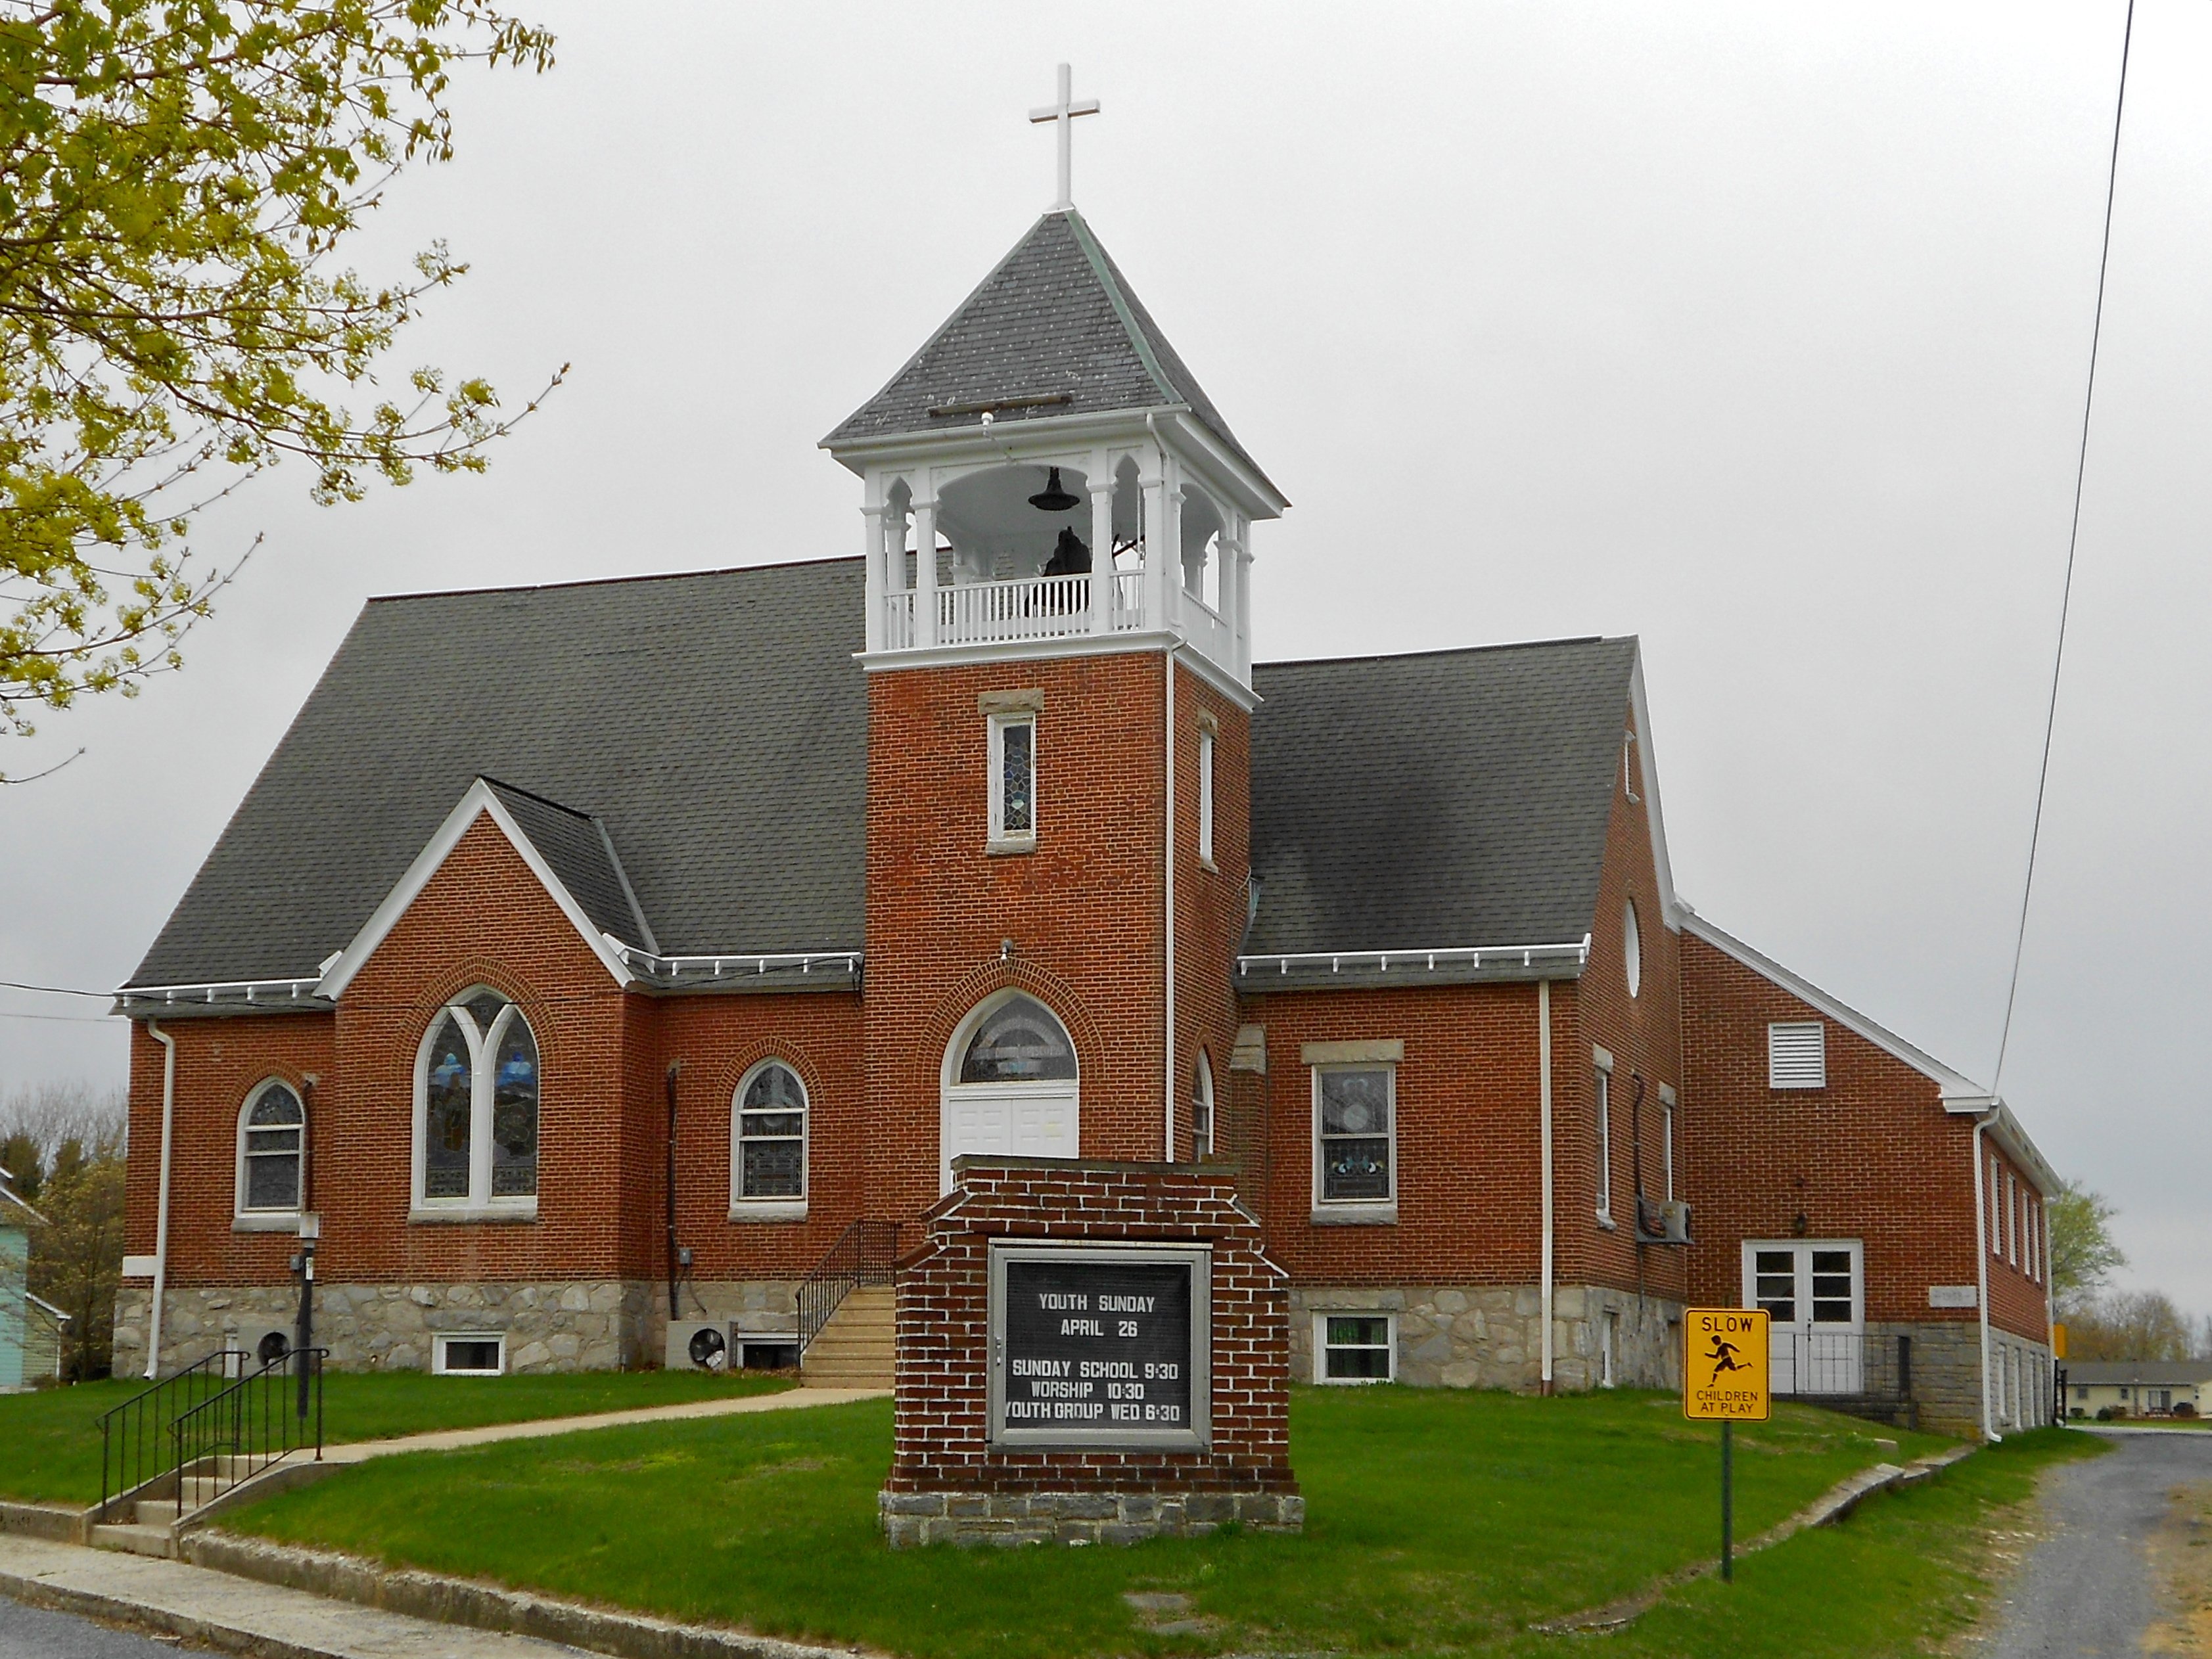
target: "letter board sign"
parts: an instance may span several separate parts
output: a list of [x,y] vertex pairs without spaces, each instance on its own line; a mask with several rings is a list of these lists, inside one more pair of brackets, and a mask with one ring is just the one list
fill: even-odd
[[1210,1443],[1210,1249],[1188,1247],[997,1245],[992,1250],[989,1309],[992,1341],[988,1405],[991,1439],[1009,1445],[1143,1446],[1197,1449]]

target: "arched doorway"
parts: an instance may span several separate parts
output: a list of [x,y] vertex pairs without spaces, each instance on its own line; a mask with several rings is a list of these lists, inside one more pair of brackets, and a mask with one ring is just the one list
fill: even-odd
[[987,999],[963,1021],[945,1050],[941,1084],[940,1190],[951,1190],[951,1158],[964,1153],[1074,1158],[1079,1151],[1079,1089],[1075,1051],[1063,1024],[1042,1002],[1019,990],[1006,990]]

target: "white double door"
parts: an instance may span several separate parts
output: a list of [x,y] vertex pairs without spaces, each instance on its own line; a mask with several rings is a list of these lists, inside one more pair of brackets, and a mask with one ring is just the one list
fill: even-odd
[[951,1159],[964,1153],[1008,1156],[1074,1158],[1079,1153],[1079,1109],[1077,1086],[1070,1085],[979,1084],[948,1085],[943,1092],[940,1131],[941,1192],[951,1191]]
[[1771,1387],[1777,1395],[1857,1394],[1863,1391],[1863,1250],[1861,1240],[1747,1241],[1743,1246],[1744,1304],[1767,1311],[1771,1322]]

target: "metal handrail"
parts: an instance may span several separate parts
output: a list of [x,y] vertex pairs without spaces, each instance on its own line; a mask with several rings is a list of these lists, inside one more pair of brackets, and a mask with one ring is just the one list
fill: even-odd
[[102,1437],[102,1494],[96,1518],[104,1522],[112,1502],[174,1472],[173,1427],[175,1422],[230,1386],[251,1357],[240,1350],[224,1348],[155,1383],[94,1419]]
[[865,1285],[885,1285],[893,1282],[900,1226],[896,1222],[862,1218],[851,1223],[819,1262],[799,1284],[798,1299],[799,1345],[802,1354],[852,1290]]
[[[179,1514],[213,1500],[294,1452],[313,1449],[319,1462],[323,1450],[322,1376],[328,1349],[293,1349],[178,1417],[172,1425],[173,1466],[179,1478]],[[198,1501],[186,1504],[181,1482],[187,1475],[202,1483]]]

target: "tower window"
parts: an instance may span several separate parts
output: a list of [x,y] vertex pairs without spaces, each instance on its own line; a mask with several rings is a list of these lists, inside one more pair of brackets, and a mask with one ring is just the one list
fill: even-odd
[[994,716],[990,723],[989,751],[991,788],[989,839],[994,848],[1028,848],[1035,843],[1036,830],[1036,718],[1032,714]]
[[1199,738],[1199,856],[1201,863],[1211,866],[1214,859],[1214,808],[1215,734],[1212,730],[1201,729]]

